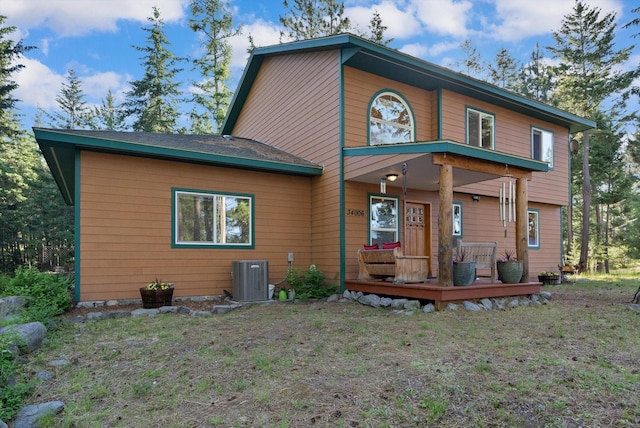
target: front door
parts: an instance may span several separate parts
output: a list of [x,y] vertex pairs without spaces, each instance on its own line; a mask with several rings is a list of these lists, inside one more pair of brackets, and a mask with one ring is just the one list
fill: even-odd
[[431,260],[431,212],[429,204],[406,202],[405,206],[404,227],[404,247],[403,251],[405,255],[416,256],[428,256],[428,275],[432,277]]

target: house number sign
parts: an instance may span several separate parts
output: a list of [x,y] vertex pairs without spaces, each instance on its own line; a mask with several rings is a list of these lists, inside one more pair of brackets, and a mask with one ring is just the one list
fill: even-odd
[[364,217],[365,215],[365,214],[364,210],[354,209],[347,209],[346,211],[346,215],[349,216]]

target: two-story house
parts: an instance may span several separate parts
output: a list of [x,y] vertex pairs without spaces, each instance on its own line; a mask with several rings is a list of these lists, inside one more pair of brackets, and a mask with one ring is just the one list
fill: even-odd
[[345,34],[255,49],[250,57],[219,137],[94,131],[35,129],[36,138],[65,199],[76,206],[76,301],[136,298],[138,288],[156,277],[176,283],[176,296],[219,294],[231,287],[230,269],[233,260],[268,260],[270,282],[280,282],[291,266],[304,269],[312,263],[325,272],[328,280],[341,287],[358,276],[357,250],[365,244],[401,242],[406,255],[427,256],[433,284],[451,286],[451,266],[455,239],[497,242],[500,250],[515,249],[525,265],[525,280],[560,263],[562,250],[561,209],[569,200],[569,135],[596,126],[593,122],[349,34]]

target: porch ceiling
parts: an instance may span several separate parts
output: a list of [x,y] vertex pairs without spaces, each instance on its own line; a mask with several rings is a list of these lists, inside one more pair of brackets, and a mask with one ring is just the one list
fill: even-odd
[[382,178],[390,174],[399,175],[396,183],[388,182],[388,186],[402,186],[403,182],[402,167],[403,163],[407,163],[406,184],[407,188],[436,192],[439,188],[439,163],[450,163],[453,167],[453,186],[455,187],[498,178],[513,173],[521,176],[529,174],[533,171],[548,171],[546,163],[516,156],[503,154],[494,151],[446,141],[397,144],[385,146],[374,146],[344,149],[344,180],[373,184],[378,184]]

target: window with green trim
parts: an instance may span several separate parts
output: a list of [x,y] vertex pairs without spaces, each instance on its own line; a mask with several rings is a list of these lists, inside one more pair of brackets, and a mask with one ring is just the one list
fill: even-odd
[[392,243],[398,241],[398,199],[393,197],[372,196],[370,198],[369,210],[370,226],[370,244]]
[[369,113],[370,141],[370,145],[391,144],[405,142],[410,142],[415,140],[414,131],[414,122],[409,105],[399,96],[391,92],[382,92],[375,97],[371,104]]
[[554,149],[553,142],[553,134],[552,132],[537,128],[532,128],[531,133],[531,155],[533,159],[544,161],[548,163],[550,168],[553,168]]
[[494,149],[495,127],[495,120],[494,115],[467,107],[467,144],[488,149]]
[[253,209],[252,211],[253,197],[248,195],[237,195],[197,191],[174,190],[174,211],[173,215],[174,227],[174,244],[178,246],[252,246]]
[[540,232],[539,215],[539,211],[535,210],[528,210],[528,247],[539,248],[540,246]]

